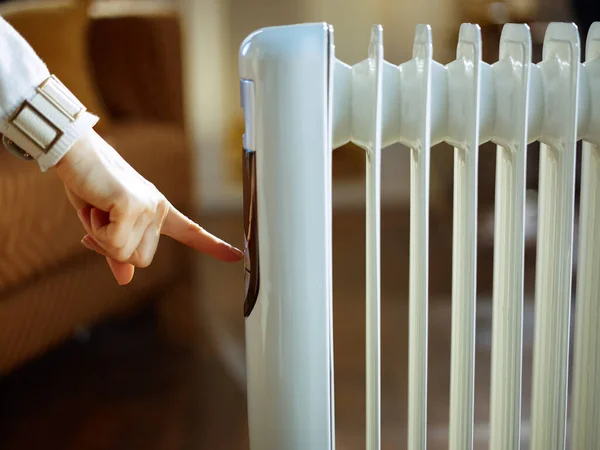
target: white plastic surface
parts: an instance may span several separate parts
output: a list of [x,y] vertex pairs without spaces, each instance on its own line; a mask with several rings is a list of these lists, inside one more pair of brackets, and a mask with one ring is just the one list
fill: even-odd
[[572,24],[553,23],[548,26],[544,42],[543,60],[538,66],[541,71],[544,89],[543,123],[539,140],[543,143],[540,150],[539,201],[535,297],[536,305],[532,389],[531,434],[530,450],[561,450],[565,448],[566,440],[567,400],[572,269],[576,142],[577,138],[578,88],[580,60],[579,36],[577,28]]
[[351,141],[365,149],[366,153],[366,450],[379,450],[381,446],[381,369],[380,356],[381,352],[380,337],[381,285],[380,260],[381,155],[382,143],[382,86],[384,70],[383,49],[383,34],[381,26],[374,25],[371,31],[368,58],[352,67],[339,61],[334,65],[333,148],[341,146]]
[[[425,450],[427,441],[427,352],[429,252],[429,147],[443,141],[455,147],[449,449],[473,450],[477,244],[477,170],[480,144],[491,141],[497,145],[490,436],[490,450],[520,449],[521,410],[526,162],[527,143],[541,140],[534,356],[530,449],[535,450],[564,450],[566,432],[575,174],[575,143],[584,138],[577,299],[576,351],[574,364],[573,449],[600,449],[600,240],[593,232],[600,219],[600,92],[600,25],[591,28],[585,65],[580,63],[577,28],[572,24],[550,24],[544,44],[544,61],[537,65],[531,64],[531,38],[527,25],[507,24],[501,36],[500,60],[492,66],[481,61],[481,35],[478,25],[462,24],[456,60],[445,66],[432,60],[431,33],[429,26],[417,26],[412,60],[397,66],[383,60],[382,27],[374,26],[368,58],[352,67],[325,53],[322,32],[310,27],[281,27],[262,37],[279,52],[263,52],[253,63],[262,71],[250,74],[257,84],[256,113],[260,219],[262,287],[259,308],[248,320],[248,350],[251,434],[259,450],[269,431],[279,440],[279,448],[329,449],[324,436],[333,439],[333,424],[327,421],[325,410],[332,414],[331,241],[331,154],[324,149],[353,142],[365,148],[367,157],[366,388],[366,449],[377,450],[381,447],[380,322],[380,185],[382,148],[401,142],[411,151],[409,380],[408,450]],[[323,432],[323,446],[306,444],[306,436],[290,426],[303,422],[311,411],[316,413],[312,425]],[[332,86],[324,84],[326,61],[330,61]],[[303,377],[311,375],[311,385],[292,372],[302,364]],[[266,346],[267,335],[278,339],[278,349]],[[305,305],[292,305],[291,299],[302,299]],[[303,229],[294,222],[302,214]],[[273,42],[281,36],[285,45]]]
[[399,67],[405,79],[412,75],[416,83],[406,83],[411,90],[414,102],[411,109],[417,122],[410,129],[415,135],[411,147],[410,242],[409,271],[409,324],[408,401],[408,450],[425,450],[427,442],[427,410],[428,306],[429,258],[429,212],[431,131],[430,127],[432,62],[432,38],[430,26],[417,25],[413,50],[413,60]]
[[448,92],[449,100],[448,131],[451,135],[449,140],[454,146],[454,207],[453,230],[452,286],[452,312],[449,443],[449,450],[471,450],[473,445],[474,401],[475,330],[477,245],[477,190],[481,79],[481,34],[478,25],[463,24],[460,30],[456,61],[448,65]]
[[383,35],[382,26],[373,26],[369,48],[369,58],[363,68],[365,79],[364,83],[368,87],[369,97],[365,106],[371,116],[368,140],[365,147],[367,151],[366,170],[366,409],[366,450],[379,450],[381,446],[381,341],[380,337],[381,283],[380,264],[381,260],[380,235],[381,173],[382,105]]
[[494,130],[492,141],[498,144],[496,169],[494,247],[493,306],[490,418],[490,450],[519,450],[520,444],[522,373],[523,300],[524,268],[526,168],[528,131],[528,111],[532,44],[529,27],[525,25],[509,24],[504,27],[501,36],[499,62],[493,65],[496,107]]
[[[415,35],[413,58],[399,67],[383,61],[383,51],[377,40],[382,38],[380,26],[373,27],[370,58],[352,67],[337,60],[335,68],[334,107],[334,149],[350,141],[367,149],[367,412],[367,448],[380,448],[380,401],[373,395],[380,391],[380,334],[378,329],[380,321],[380,252],[379,247],[380,219],[379,215],[381,148],[400,142],[411,148],[411,206],[410,281],[409,292],[410,302],[409,411],[409,449],[424,449],[426,445],[427,391],[428,259],[430,145],[430,132],[432,57],[431,30],[429,26],[418,25]],[[375,92],[376,83],[382,84],[385,95]],[[372,114],[380,114],[381,119],[373,119]],[[380,56],[374,49],[381,49]],[[380,111],[374,108],[379,103]],[[379,73],[382,80],[376,80]],[[375,98],[380,99],[373,105]]]
[[329,27],[325,24],[311,24],[292,27],[264,29],[250,36],[242,45],[240,53],[240,78],[255,81],[255,126],[260,274],[260,286],[258,300],[246,323],[247,381],[250,449],[255,450],[328,450],[334,448],[333,435],[332,285],[331,204],[331,140],[328,105],[330,68]]
[[576,307],[576,317],[574,350],[572,435],[571,449],[594,450],[600,448],[600,278],[600,235],[598,228],[600,220],[600,23],[596,23],[589,29],[586,50],[586,62],[581,69],[583,82],[580,88],[580,99],[587,99],[587,107],[580,116],[582,126],[580,135],[584,141],[582,149],[580,209],[579,222],[579,241]]

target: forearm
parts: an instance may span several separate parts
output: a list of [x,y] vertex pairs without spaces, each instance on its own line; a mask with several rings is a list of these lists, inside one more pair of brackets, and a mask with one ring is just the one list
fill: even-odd
[[49,106],[42,113],[47,120],[42,120],[34,108],[21,113],[16,127],[12,121],[16,113],[20,111],[25,101],[32,101],[44,103],[45,99],[38,98],[38,87],[52,75],[44,63],[20,34],[4,19],[0,17],[0,133],[8,137],[24,150],[35,149],[32,143],[36,141],[47,145],[37,158],[42,172],[53,166],[66,154],[81,135],[87,134],[96,122],[98,118],[86,113],[80,115],[78,120],[67,120]]

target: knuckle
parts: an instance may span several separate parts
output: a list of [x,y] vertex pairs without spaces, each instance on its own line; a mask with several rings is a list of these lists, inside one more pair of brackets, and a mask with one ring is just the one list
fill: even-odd
[[149,257],[145,257],[140,259],[139,267],[142,268],[146,268],[150,266],[152,262],[153,258]]
[[143,252],[139,254],[138,255],[138,260],[136,265],[140,268],[145,268],[149,267],[152,263],[154,256],[152,253]]
[[147,207],[146,203],[134,194],[125,189],[124,189],[120,195],[119,199],[117,204],[120,211],[123,216],[132,217],[138,217],[146,211]]
[[186,229],[191,233],[195,233],[202,232],[203,230],[203,228],[198,224],[193,221],[188,219],[187,221],[186,219]]
[[124,247],[122,248],[118,248],[114,249],[111,256],[118,261],[124,263],[129,261],[131,257],[132,253],[131,251]]
[[149,223],[151,223],[153,216],[153,212],[151,208],[152,207],[147,206],[142,209],[141,210],[138,216],[138,219],[137,226],[142,226],[140,227],[146,228]]
[[154,215],[158,221],[161,225],[168,212],[170,207],[170,205],[166,198],[161,198],[157,203],[157,204]]
[[109,227],[106,232],[106,245],[112,249],[121,250],[125,243],[125,237],[122,225],[118,223],[115,227]]
[[144,212],[146,216],[150,218],[154,216],[158,208],[158,202],[156,199],[150,198],[147,202],[145,206]]
[[[140,220],[142,221],[147,218],[149,214],[149,210],[148,206],[144,203],[139,202],[141,203],[136,204],[136,205],[132,213],[136,220]],[[139,223],[138,221],[134,227]]]
[[129,192],[124,186],[120,186],[116,192],[115,195],[116,206],[121,210],[126,211],[130,208],[131,201],[131,197]]

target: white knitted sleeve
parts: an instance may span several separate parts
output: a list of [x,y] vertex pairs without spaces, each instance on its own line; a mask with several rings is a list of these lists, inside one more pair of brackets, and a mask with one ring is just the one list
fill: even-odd
[[[4,19],[0,16],[0,134],[5,134],[9,128],[9,120],[23,102],[34,97],[36,93],[36,88],[50,76],[49,70],[33,49],[17,31]],[[95,125],[97,118],[88,113],[85,118],[70,125],[64,130],[65,136],[49,153],[44,155],[37,160],[43,172],[56,164],[68,151],[81,135],[88,132]]]

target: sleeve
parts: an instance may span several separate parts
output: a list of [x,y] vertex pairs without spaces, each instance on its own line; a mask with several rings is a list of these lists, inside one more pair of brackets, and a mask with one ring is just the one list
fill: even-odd
[[[30,101],[36,96],[38,87],[52,75],[46,66],[33,49],[25,40],[4,18],[0,17],[0,134],[7,136],[10,140],[14,140],[11,134],[20,134],[21,142],[23,138],[22,134],[15,130],[10,121],[26,99]],[[61,138],[57,140],[48,151],[36,158],[43,172],[56,164],[70,149],[80,136],[89,131],[99,119],[86,111],[79,120],[69,122],[61,126]],[[34,133],[36,126],[43,133],[39,119],[26,124],[31,127]]]

